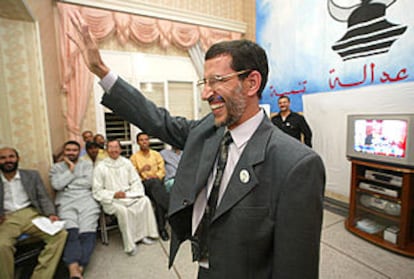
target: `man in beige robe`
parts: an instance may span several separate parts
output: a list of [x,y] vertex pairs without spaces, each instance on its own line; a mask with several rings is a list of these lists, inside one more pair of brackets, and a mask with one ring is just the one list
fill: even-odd
[[152,239],[159,238],[156,221],[149,198],[145,194],[141,180],[136,172],[135,168],[129,160],[121,156],[121,147],[120,142],[116,140],[108,141],[107,149],[109,157],[100,162],[95,168],[94,172],[93,191],[94,198],[100,202],[105,213],[110,214],[114,214],[117,218],[123,241],[124,247],[124,251],[129,255],[136,255],[136,242],[141,241],[146,244],[152,244]]

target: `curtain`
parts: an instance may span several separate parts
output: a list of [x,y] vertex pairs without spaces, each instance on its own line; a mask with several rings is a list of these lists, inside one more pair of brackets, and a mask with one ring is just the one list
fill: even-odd
[[[84,20],[90,27],[91,32],[99,42],[113,36],[122,46],[131,41],[137,44],[158,44],[165,49],[174,46],[187,50],[194,47],[206,49],[218,41],[237,39],[241,38],[241,33],[210,28],[166,20],[91,8],[61,3],[57,3],[60,19],[60,34],[62,89],[67,95],[67,108],[66,121],[70,139],[81,141],[80,135],[82,124],[88,105],[89,96],[92,91],[93,76],[84,64],[80,53],[75,44],[70,41],[67,35],[76,31],[71,23],[70,18],[74,11],[79,11]],[[202,73],[197,69],[198,74]]]
[[203,78],[204,71],[203,67],[204,61],[204,56],[205,54],[201,47],[201,43],[199,42],[198,42],[190,48],[189,47],[188,52],[193,64],[198,76],[200,79]]

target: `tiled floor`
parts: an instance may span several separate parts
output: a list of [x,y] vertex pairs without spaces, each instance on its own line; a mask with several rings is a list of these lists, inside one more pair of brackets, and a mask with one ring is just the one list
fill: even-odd
[[[348,232],[344,227],[344,217],[325,210],[321,246],[320,279],[350,279],[348,278],[369,279],[377,278],[382,279],[388,278],[397,279],[414,279],[414,260],[388,251],[371,244]],[[108,247],[98,243],[85,276],[86,279],[126,279],[130,278],[155,279],[195,279],[197,272],[197,265],[191,262],[190,244],[186,242],[180,250],[174,265],[170,270],[167,268],[169,243],[161,240],[150,246],[142,244],[138,246],[138,253],[132,257],[126,255],[122,249],[122,243],[117,230],[110,232]]]

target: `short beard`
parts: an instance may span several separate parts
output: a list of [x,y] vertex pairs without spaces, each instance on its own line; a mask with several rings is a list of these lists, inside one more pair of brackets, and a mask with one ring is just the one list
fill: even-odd
[[12,168],[10,168],[6,169],[6,164],[0,164],[0,170],[4,173],[11,173],[17,170],[18,168],[18,162],[17,162],[13,163],[13,164]]
[[66,156],[71,162],[76,163],[78,160],[79,156],[69,156],[71,157],[67,156]]
[[225,100],[225,105],[227,113],[227,116],[225,120],[221,122],[217,121],[214,124],[218,127],[226,126],[230,126],[237,122],[242,116],[245,110],[246,106],[246,102],[245,98],[243,98],[242,92],[243,88],[241,84],[234,90],[234,94],[232,99],[228,98],[230,99]]

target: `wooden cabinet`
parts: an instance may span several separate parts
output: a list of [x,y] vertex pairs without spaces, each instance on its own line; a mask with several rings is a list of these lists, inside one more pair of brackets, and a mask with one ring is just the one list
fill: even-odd
[[345,222],[345,227],[353,233],[375,244],[406,256],[414,257],[414,168],[399,167],[387,164],[377,163],[359,160],[351,159],[352,164],[349,215]]

